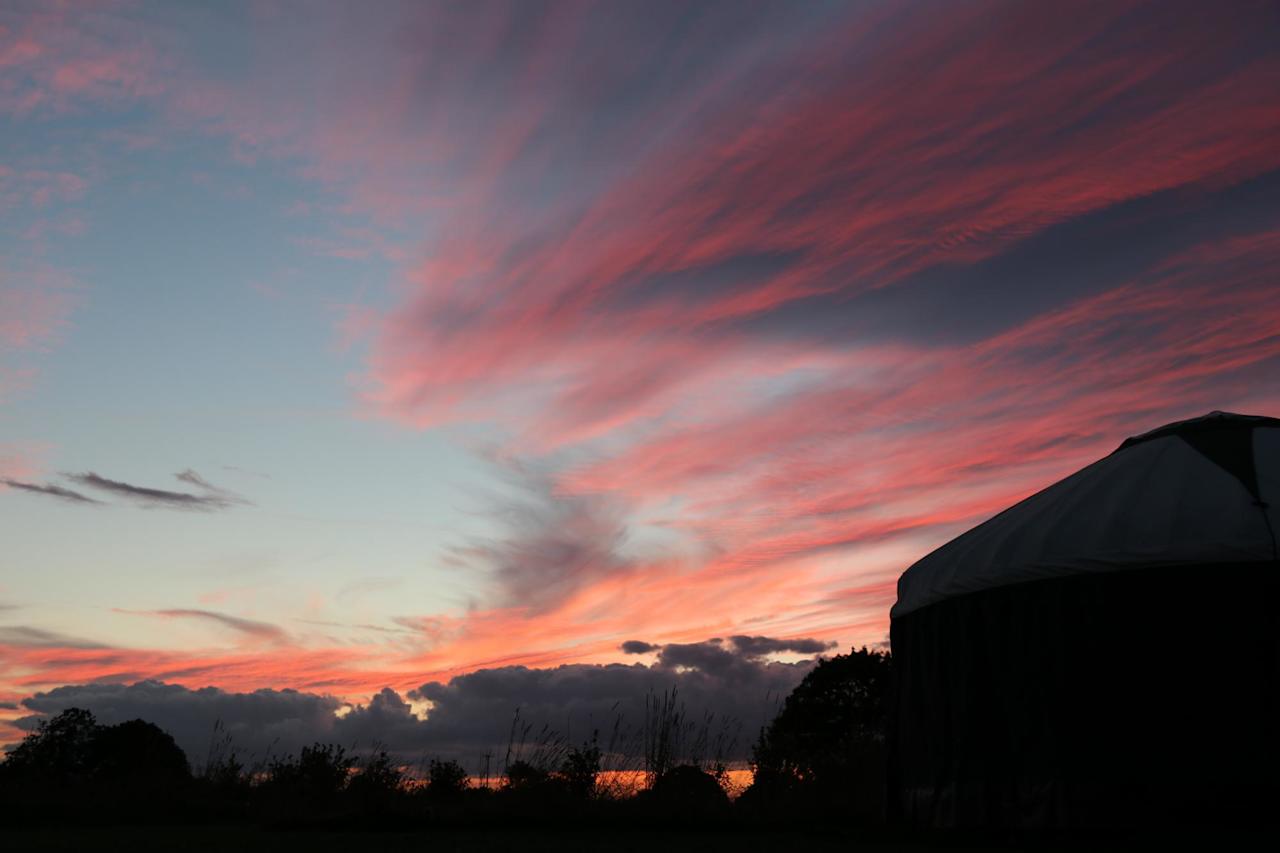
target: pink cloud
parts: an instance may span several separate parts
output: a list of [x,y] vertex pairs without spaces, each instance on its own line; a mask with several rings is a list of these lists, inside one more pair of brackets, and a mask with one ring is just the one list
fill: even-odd
[[[372,340],[363,400],[374,413],[421,427],[489,422],[503,438],[497,456],[542,466],[541,502],[515,531],[460,545],[453,557],[497,580],[490,597],[461,612],[406,615],[399,624],[416,636],[406,647],[237,649],[188,655],[154,650],[7,649],[8,676],[25,686],[129,676],[247,689],[265,684],[363,694],[486,666],[608,659],[631,636],[679,642],[746,629],[872,643],[884,638],[896,573],[930,547],[1115,447],[1126,434],[1205,409],[1280,403],[1269,369],[1280,356],[1280,317],[1274,296],[1280,234],[1266,217],[1187,243],[1160,243],[1144,261],[966,337],[871,326],[817,335],[823,315],[853,313],[868,295],[901,294],[911,310],[927,276],[963,287],[963,275],[1091,218],[1159,218],[1139,203],[1154,196],[1190,207],[1280,168],[1277,53],[1247,48],[1256,22],[1206,10],[1162,15],[1158,6],[1122,3],[1080,10],[1053,4],[844,11],[820,28],[746,36],[708,68],[696,63],[723,42],[722,21],[691,21],[688,40],[612,37],[641,23],[564,8],[519,29],[495,7],[416,6],[393,22],[340,10],[300,26],[269,8],[256,11],[243,63],[232,68],[171,67],[170,41],[33,26],[0,48],[0,66],[13,82],[0,104],[18,109],[153,98],[174,130],[215,133],[245,160],[276,159],[332,192],[340,213],[369,224],[302,238],[316,253],[354,260],[376,258],[404,268],[397,308],[383,317],[358,304],[339,308],[344,344]],[[0,291],[0,342],[25,349],[49,338],[67,312],[58,289]],[[25,203],[71,200],[84,189],[52,179]],[[1047,285],[1015,266],[996,300]]]
[[164,88],[156,45],[164,40],[157,31],[129,15],[124,5],[108,3],[89,9],[61,6],[31,7],[6,13],[6,23],[0,26],[0,109],[22,117],[38,111],[64,112],[89,102],[115,101],[158,95]]
[[[506,454],[557,460],[551,491],[565,501],[604,495],[621,507],[623,526],[672,534],[683,549],[623,560],[611,549],[583,548],[542,595],[496,599],[468,613],[413,621],[435,645],[414,664],[439,671],[501,661],[537,662],[607,654],[616,637],[642,629],[691,638],[765,617],[803,632],[818,626],[853,642],[883,638],[893,578],[908,556],[856,570],[859,554],[906,541],[918,553],[1112,448],[1125,434],[1164,419],[1259,397],[1256,371],[1277,355],[1268,270],[1275,259],[1271,231],[1174,252],[1107,286],[1065,299],[966,343],[888,335],[843,341],[755,329],[821,298],[833,311],[865,294],[910,286],[923,272],[976,267],[1068,223],[1174,190],[1200,199],[1280,167],[1272,93],[1280,66],[1274,51],[1239,56],[1234,23],[1208,13],[1168,17],[1135,42],[1133,8],[1122,3],[1084,15],[1058,7],[998,7],[998,14],[850,15],[804,51],[753,47],[658,110],[640,113],[609,148],[610,164],[543,200],[529,177],[557,163],[547,144],[571,110],[560,99],[575,60],[590,53],[591,26],[554,20],[539,24],[525,53],[483,75],[503,38],[494,20],[425,16],[408,24],[420,51],[397,54],[325,89],[311,112],[276,109],[295,80],[278,77],[260,99],[237,100],[234,87],[194,88],[179,101],[254,153],[301,158],[305,173],[347,193],[351,208],[384,223],[427,222],[419,260],[406,274],[402,301],[377,330],[365,388],[375,412],[421,426],[488,421],[503,430]],[[599,86],[575,94],[574,110],[603,112],[619,80],[604,62]],[[509,541],[466,551],[467,557],[501,566]],[[641,144],[645,126],[675,127],[659,144]],[[449,39],[476,48],[449,67]],[[308,36],[329,47],[338,36],[324,27]],[[377,36],[357,28],[344,50]],[[353,332],[369,329],[369,314],[357,312]],[[459,85],[480,77],[495,90]]]
[[25,274],[17,274],[0,268],[0,351],[28,349],[42,345],[51,339],[62,325],[74,304],[72,285],[69,277],[49,268],[40,268]]
[[[971,15],[906,22],[870,51],[858,73],[843,74],[817,58],[784,66],[780,83],[749,106],[728,98],[696,134],[639,161],[634,179],[617,182],[579,214],[546,231],[488,218],[458,220],[448,240],[412,273],[413,290],[404,307],[390,318],[371,362],[371,400],[389,412],[426,424],[495,415],[508,395],[526,400],[536,386],[533,433],[545,442],[563,435],[563,418],[539,425],[540,414],[572,411],[580,429],[594,418],[610,426],[655,412],[655,395],[746,346],[723,329],[816,295],[856,293],[890,285],[930,265],[974,263],[1058,222],[1172,187],[1237,180],[1280,165],[1269,138],[1279,127],[1267,93],[1280,68],[1274,55],[1240,67],[1229,66],[1230,40],[1201,45],[1199,20],[1180,20],[1141,51],[1114,40],[1115,18],[1046,10],[1033,15],[1007,15],[1003,26],[979,28]],[[689,291],[651,292],[655,280],[766,252],[793,257],[782,271],[707,295]],[[1194,85],[1172,85],[1180,65],[1209,51],[1211,71]],[[634,395],[610,393],[611,386],[639,388]],[[856,45],[860,20],[842,42]],[[913,73],[931,56],[927,78]],[[504,161],[510,171],[520,167],[519,155]],[[1084,49],[1091,61],[1069,61]]]

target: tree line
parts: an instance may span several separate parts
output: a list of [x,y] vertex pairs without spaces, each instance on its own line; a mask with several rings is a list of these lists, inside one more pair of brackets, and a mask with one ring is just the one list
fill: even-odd
[[340,746],[320,743],[246,766],[224,740],[196,773],[170,734],[141,719],[103,726],[88,710],[72,708],[43,721],[0,762],[0,816],[9,826],[78,823],[251,823],[260,825],[405,827],[433,823],[492,823],[507,820],[564,824],[656,819],[708,823],[829,819],[878,823],[884,812],[889,654],[863,648],[819,661],[784,702],[776,718],[759,733],[752,750],[752,783],[733,800],[727,790],[724,730],[694,724],[674,692],[649,697],[638,747],[638,785],[621,785],[602,767],[619,748],[616,736],[601,744],[598,731],[582,743],[568,744],[552,733],[526,749],[529,727],[515,720],[504,764],[495,778],[473,779],[457,761],[435,758],[415,770],[380,748],[356,754]]

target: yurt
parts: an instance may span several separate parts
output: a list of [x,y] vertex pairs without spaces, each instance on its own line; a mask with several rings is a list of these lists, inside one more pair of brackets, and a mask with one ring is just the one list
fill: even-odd
[[890,621],[895,680],[890,740],[890,804],[898,819],[932,828],[1069,827],[1268,821],[1279,811],[1277,750],[1280,601],[1280,419],[1215,412],[1131,437],[1107,457],[1027,498],[925,556],[902,574]]

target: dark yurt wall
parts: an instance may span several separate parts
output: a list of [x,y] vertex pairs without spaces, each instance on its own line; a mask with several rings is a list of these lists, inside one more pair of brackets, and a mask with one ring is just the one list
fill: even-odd
[[1128,439],[1117,451],[1003,512],[924,557],[902,575],[890,621],[896,677],[891,754],[891,804],[899,818],[921,827],[1071,827],[1097,825],[1265,820],[1275,808],[1280,657],[1276,612],[1280,587],[1280,420],[1216,412]]

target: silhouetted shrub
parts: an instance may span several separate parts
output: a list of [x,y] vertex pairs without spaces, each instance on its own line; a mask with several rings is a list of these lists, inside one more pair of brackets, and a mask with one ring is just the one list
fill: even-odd
[[347,783],[347,796],[357,813],[364,815],[381,815],[392,811],[406,791],[406,776],[385,751],[379,751],[366,759],[355,775],[350,777]]
[[85,778],[90,770],[92,743],[100,728],[91,712],[77,708],[70,708],[49,719],[40,721],[37,730],[27,735],[8,755],[3,765],[5,778],[15,783],[38,784],[49,782],[64,783]]
[[427,793],[430,798],[440,800],[458,799],[468,789],[468,776],[465,770],[457,761],[432,759],[429,763]]
[[801,802],[810,806],[841,810],[867,818],[881,817],[885,801],[887,700],[890,678],[890,655],[863,648],[819,662],[785,700],[782,711],[763,732],[754,748],[753,761],[756,777],[746,803],[763,805],[770,801],[793,809]]
[[261,817],[269,821],[293,821],[331,815],[355,762],[343,748],[335,745],[317,743],[312,746],[303,748],[297,758],[291,755],[274,759],[268,764],[264,777],[254,790],[252,795]]
[[591,741],[578,748],[570,748],[561,765],[558,775],[563,780],[570,795],[578,799],[586,799],[594,796],[596,783],[601,767],[601,752],[598,745],[598,733],[593,733]]
[[170,735],[154,724],[140,720],[134,720],[107,727],[100,727],[90,742],[90,762],[93,774],[98,779],[118,784],[126,783],[132,786],[162,787],[184,782],[190,778],[190,771],[185,754]]
[[43,722],[13,750],[0,767],[0,803],[13,819],[109,817],[114,820],[167,820],[180,809],[180,800],[189,794],[190,774],[186,758],[171,736],[149,722],[134,720],[111,726],[100,726],[90,712],[71,708]]
[[690,718],[675,688],[660,694],[651,693],[646,697],[644,721],[642,731],[644,770],[650,787],[677,766],[691,766],[718,776],[724,773],[726,757],[734,752],[740,727],[738,721],[728,718],[718,718],[708,711],[698,720]]
[[525,761],[519,760],[509,764],[505,774],[505,786],[510,789],[521,790],[536,787],[547,783],[551,776],[548,772]]
[[238,759],[236,754],[232,752],[218,758],[205,765],[198,779],[208,787],[216,791],[225,792],[247,790],[249,786],[249,779],[246,768]]
[[656,779],[649,791],[645,792],[643,799],[655,806],[665,815],[686,819],[719,817],[727,812],[729,805],[729,798],[719,779],[698,767],[691,765],[679,765],[670,769]]

